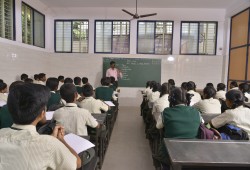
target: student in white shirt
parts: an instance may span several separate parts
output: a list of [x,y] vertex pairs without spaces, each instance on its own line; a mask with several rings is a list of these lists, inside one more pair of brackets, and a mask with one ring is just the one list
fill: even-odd
[[217,91],[215,97],[215,99],[221,99],[225,101],[226,99],[226,93],[225,88],[226,88],[225,84],[221,83],[220,82],[217,86]]
[[239,90],[238,85],[236,81],[232,81],[230,84],[230,90]]
[[201,99],[201,97],[199,93],[197,92],[196,91],[196,86],[194,82],[193,81],[189,81],[187,84],[187,92],[189,95],[190,93],[192,97],[191,99],[190,106],[191,106],[200,101]]
[[38,84],[39,79],[39,75],[38,74],[34,74],[34,79],[33,83],[36,84]]
[[142,92],[143,95],[147,96],[147,94],[150,89],[150,85],[151,81],[147,81],[146,83],[146,87]]
[[28,75],[24,73],[20,76],[21,81],[23,81],[24,82],[26,78],[27,80],[28,76]]
[[86,86],[82,87],[82,94],[84,98],[83,100],[77,103],[80,108],[83,108],[87,110],[91,113],[97,113],[101,114],[103,112],[101,111],[107,112],[109,110],[109,106],[102,101],[94,98],[93,95],[93,87],[90,85],[84,85]]
[[241,91],[237,90],[229,90],[226,94],[226,103],[227,105],[230,109],[227,110],[222,114],[212,119],[210,123],[213,127],[218,128],[219,128],[225,125],[226,124],[231,124],[239,127],[246,131],[248,134],[249,136],[250,134],[250,109],[245,107],[243,107],[244,99],[244,97]]
[[45,73],[41,73],[38,75],[39,79],[36,83],[38,84],[45,85],[46,83],[46,74]]
[[152,92],[153,93],[149,94],[149,99],[148,97],[149,101],[148,100],[149,104],[148,102],[149,105],[149,108],[152,108],[155,101],[160,98],[160,94],[161,86],[160,84],[155,82],[156,83],[153,83],[151,87],[152,87]]
[[249,89],[249,85],[246,83],[243,83],[239,84],[239,89],[244,95],[245,99],[245,103],[250,103],[250,94],[248,93]]
[[64,141],[64,128],[58,124],[54,129],[52,135],[39,135],[36,130],[37,123],[45,119],[46,110],[46,106],[49,96],[49,91],[46,86],[28,83],[23,85],[18,85],[11,90],[9,96],[8,103],[7,105],[13,119],[14,123],[11,128],[4,128],[0,130],[0,152],[1,162],[0,169],[18,169],[22,170],[27,169],[62,169],[73,170],[81,167],[81,160],[77,153]]
[[4,83],[0,83],[0,101],[7,102],[8,95],[7,94],[7,90],[8,92],[7,88],[7,84],[3,82]]
[[221,113],[221,104],[218,99],[214,99],[215,93],[216,95],[216,90],[211,86],[206,86],[203,91],[204,99],[194,104],[193,107],[197,109],[202,113],[211,114],[217,114]]
[[64,76],[60,75],[59,77],[58,75],[59,86],[58,84],[58,89],[60,89],[60,88],[64,83]]

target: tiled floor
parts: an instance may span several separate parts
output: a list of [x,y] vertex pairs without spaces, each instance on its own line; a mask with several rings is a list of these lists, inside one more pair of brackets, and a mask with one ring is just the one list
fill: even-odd
[[153,164],[151,156],[151,152],[149,146],[148,140],[145,139],[144,126],[142,119],[140,115],[139,108],[132,107],[120,107],[119,112],[115,126],[113,131],[108,150],[106,154],[102,170],[154,170]]

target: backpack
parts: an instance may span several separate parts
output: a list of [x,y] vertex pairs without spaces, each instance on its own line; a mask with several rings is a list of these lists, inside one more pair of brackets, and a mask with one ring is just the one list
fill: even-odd
[[216,130],[212,128],[210,128],[210,129],[206,127],[204,123],[201,123],[199,127],[198,136],[199,139],[207,139],[216,140],[221,139],[221,137],[220,133]]
[[221,134],[222,139],[225,140],[249,140],[249,137],[247,132],[240,128],[234,125],[228,124],[225,125],[218,129],[218,130]]

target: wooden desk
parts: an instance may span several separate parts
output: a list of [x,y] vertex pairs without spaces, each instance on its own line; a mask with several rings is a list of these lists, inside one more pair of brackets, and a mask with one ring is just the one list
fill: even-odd
[[192,169],[197,169],[201,170],[206,169],[231,169],[237,170],[244,169],[250,169],[250,142],[228,141],[220,141],[198,140],[193,140],[171,139],[163,139],[168,152],[170,160],[173,170]]
[[221,114],[201,114],[201,116],[205,122],[205,123],[209,123],[212,119],[220,115]]

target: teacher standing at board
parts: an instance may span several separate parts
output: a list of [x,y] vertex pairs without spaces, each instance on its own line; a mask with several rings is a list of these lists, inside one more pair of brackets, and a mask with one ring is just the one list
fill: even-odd
[[116,62],[112,61],[110,63],[110,67],[111,68],[107,69],[106,73],[106,77],[114,77],[117,85],[118,87],[118,79],[121,78],[122,78],[122,72],[117,68],[115,68],[115,63]]

